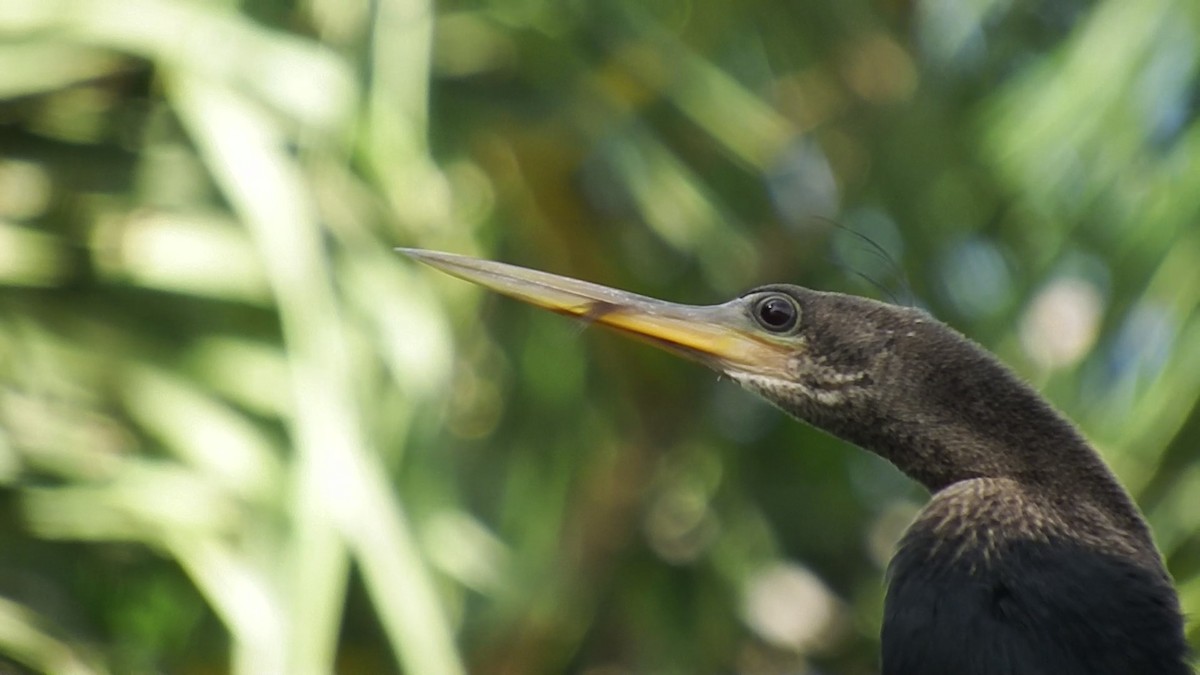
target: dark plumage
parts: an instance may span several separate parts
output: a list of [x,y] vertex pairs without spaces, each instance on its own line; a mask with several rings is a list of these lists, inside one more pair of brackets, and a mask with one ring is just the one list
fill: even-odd
[[[1190,674],[1178,601],[1146,526],[1129,497],[1080,434],[1025,384],[977,345],[922,312],[861,299],[791,287],[771,287],[794,298],[809,326],[803,333],[826,373],[870,373],[831,407],[787,386],[759,392],[795,415],[885,457],[931,490],[934,496],[906,534],[891,565],[882,639],[884,675],[1023,674]],[[831,391],[817,379],[810,386]]]
[[781,284],[756,289],[728,303],[707,308],[676,305],[539,272],[440,253],[409,251],[410,255],[459,276],[555,311],[590,318],[706,363],[800,419],[880,455],[931,490],[932,498],[903,538],[889,570],[882,638],[884,675],[1179,675],[1191,674],[1178,599],[1145,523],[1131,499],[1083,437],[1035,392],[979,346],[920,310]]

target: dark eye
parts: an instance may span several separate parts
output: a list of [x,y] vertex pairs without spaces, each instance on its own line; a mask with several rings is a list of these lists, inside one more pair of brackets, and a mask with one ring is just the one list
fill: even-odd
[[776,332],[787,332],[796,326],[799,316],[799,309],[791,299],[781,295],[773,295],[758,301],[754,308],[754,316],[761,325],[769,330]]

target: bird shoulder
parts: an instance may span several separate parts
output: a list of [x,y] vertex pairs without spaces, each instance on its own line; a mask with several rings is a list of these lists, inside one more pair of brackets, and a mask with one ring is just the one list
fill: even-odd
[[1078,535],[1074,514],[1061,512],[1050,498],[1032,492],[1012,479],[977,479],[956,484],[937,494],[903,539],[890,568],[882,635],[884,675],[946,675],[968,673],[979,675],[1113,675],[1133,673],[1177,675],[1192,673],[1185,663],[1187,651],[1177,599],[1160,565],[1147,563],[1134,542]]

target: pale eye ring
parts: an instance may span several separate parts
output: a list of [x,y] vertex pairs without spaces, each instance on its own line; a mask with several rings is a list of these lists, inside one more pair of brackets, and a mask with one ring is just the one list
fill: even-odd
[[800,311],[794,300],[784,295],[774,294],[763,298],[755,303],[752,314],[757,322],[769,331],[780,333],[784,333],[794,329],[799,320]]

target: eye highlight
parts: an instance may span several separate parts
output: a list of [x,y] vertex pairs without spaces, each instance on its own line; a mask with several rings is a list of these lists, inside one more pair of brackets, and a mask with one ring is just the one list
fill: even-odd
[[758,323],[768,330],[780,333],[787,332],[795,328],[799,320],[799,309],[795,302],[787,296],[775,294],[761,299],[755,303],[752,313]]

